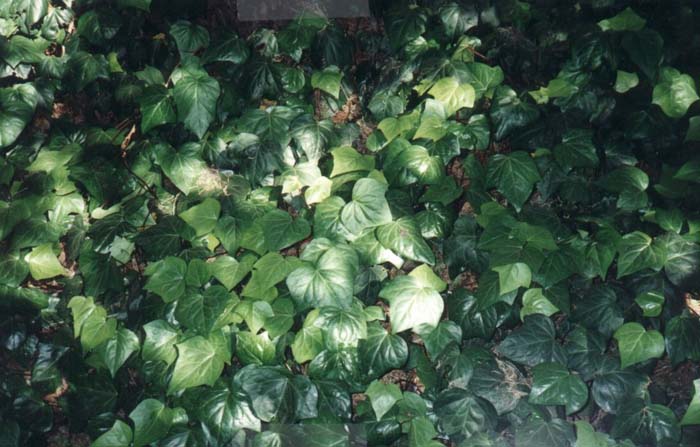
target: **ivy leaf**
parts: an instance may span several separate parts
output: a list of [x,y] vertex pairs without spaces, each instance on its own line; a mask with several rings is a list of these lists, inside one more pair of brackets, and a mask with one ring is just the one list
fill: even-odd
[[247,331],[242,331],[237,333],[236,354],[242,364],[246,365],[250,364],[267,365],[273,364],[275,359],[275,345],[266,332],[257,334]]
[[337,66],[329,66],[320,71],[314,72],[311,79],[311,84],[313,88],[319,89],[331,95],[337,99],[339,96],[340,88],[340,84],[343,74]]
[[202,48],[209,46],[210,39],[208,31],[203,27],[185,20],[180,20],[171,25],[169,32],[173,37],[176,42],[180,55],[191,54]]
[[61,275],[67,275],[68,271],[60,264],[57,257],[54,253],[52,243],[46,243],[33,248],[25,257],[24,260],[28,265],[31,276],[36,280],[42,280]]
[[620,278],[648,268],[657,271],[662,268],[666,260],[666,247],[646,234],[640,231],[636,231],[623,236],[618,246],[618,252],[619,252],[617,277]]
[[682,435],[675,415],[671,409],[657,404],[646,404],[644,400],[640,398],[628,400],[616,417],[610,433],[616,438],[629,437],[636,441],[647,439],[653,440],[654,444],[663,445],[664,442],[676,445]]
[[369,386],[365,392],[370,401],[376,417],[377,421],[381,420],[384,415],[400,400],[403,398],[400,388],[396,384],[390,383],[385,383],[375,380]]
[[131,331],[125,328],[119,328],[116,332],[113,337],[99,347],[98,353],[108,368],[112,377],[116,375],[117,370],[122,366],[133,353],[139,350],[140,346],[138,336]]
[[556,306],[542,293],[542,289],[538,288],[528,289],[522,296],[523,306],[520,313],[521,319],[528,315],[535,314],[541,314],[548,317],[561,310]]
[[431,156],[429,151],[424,147],[416,145],[407,145],[399,154],[396,160],[397,166],[405,168],[420,180],[423,184],[438,184],[443,177],[444,166],[441,159],[435,156]]
[[201,189],[207,183],[202,181],[211,178],[211,173],[202,159],[196,154],[191,151],[183,149],[176,151],[168,149],[162,157],[159,162],[164,174],[171,180],[173,184],[185,194],[189,194],[194,191]]
[[169,91],[164,87],[160,85],[152,85],[145,89],[139,100],[141,112],[141,132],[146,133],[152,129],[161,125],[171,123],[175,123],[177,118],[173,107],[172,98]]
[[522,426],[516,431],[515,444],[518,447],[535,446],[569,446],[574,442],[575,438],[572,426],[567,422],[561,419],[552,419],[550,422],[543,419],[534,419]]
[[315,326],[306,326],[306,325],[297,332],[291,346],[292,352],[296,361],[301,364],[313,359],[324,349],[323,336],[322,329]]
[[189,293],[185,296],[179,299],[175,314],[179,322],[205,336],[227,324],[232,315],[233,309],[238,302],[234,294],[230,293],[222,286],[216,285],[208,288],[201,293]]
[[617,296],[614,290],[610,287],[600,286],[591,289],[577,305],[573,313],[573,318],[591,330],[595,330],[609,337],[624,323],[623,311],[618,302]]
[[202,138],[214,120],[217,100],[220,94],[219,83],[213,78],[209,76],[207,72],[200,68],[190,66],[178,69],[177,76],[173,75],[173,79],[177,79],[173,91],[179,121],[183,123],[187,129],[193,132],[198,138]]
[[500,86],[496,88],[490,113],[495,125],[495,138],[499,141],[508,136],[515,130],[526,126],[536,121],[540,114],[539,109],[532,104],[522,101],[514,90],[506,86]]
[[167,303],[174,301],[180,298],[184,295],[186,286],[185,277],[187,270],[187,264],[181,258],[173,257],[166,257],[165,259],[148,265],[144,273],[149,278],[145,285],[145,289],[158,295]]
[[346,228],[355,235],[359,235],[365,229],[382,225],[391,222],[392,218],[388,203],[385,197],[387,186],[374,179],[368,178],[364,178],[357,181],[353,188],[352,195],[352,201],[348,202],[343,208],[341,214],[341,221]]
[[636,12],[629,7],[628,7],[616,15],[608,19],[605,19],[598,22],[598,26],[604,31],[638,31],[644,28],[646,20],[638,15]]
[[36,90],[32,84],[20,84],[10,88],[0,88],[0,120],[3,124],[0,127],[0,148],[4,148],[9,146],[15,142],[26,126],[31,120],[38,103],[38,95]]
[[82,346],[85,351],[89,351],[97,347],[115,335],[117,321],[112,318],[107,318],[106,310],[101,306],[95,304],[92,297],[75,296],[69,301],[68,306],[71,309],[74,322],[74,334],[75,338],[80,337]]
[[493,156],[489,162],[486,179],[487,187],[496,187],[514,206],[516,210],[520,210],[531,194],[534,184],[540,180],[540,176],[536,166],[528,153],[521,151],[515,151],[508,155],[500,154]]
[[379,377],[392,369],[399,369],[405,364],[408,357],[408,347],[405,341],[400,336],[391,334],[384,329],[380,324],[376,323],[367,325],[367,338],[359,340],[358,349],[358,354],[360,362],[366,372],[368,378],[375,378]]
[[436,441],[432,440],[438,435],[433,424],[425,415],[411,419],[408,427],[409,447],[435,447]]
[[244,394],[237,389],[233,389],[219,381],[216,385],[210,388],[205,388],[195,395],[197,404],[195,412],[200,420],[220,439],[224,440],[232,438],[240,430],[245,428],[255,431],[260,431],[261,427],[260,421],[254,414]]
[[423,325],[430,327],[436,327],[442,315],[444,304],[441,295],[430,285],[413,276],[400,276],[391,281],[381,289],[379,296],[390,302],[390,314],[393,334],[410,329],[417,331]]
[[700,98],[697,94],[695,84],[692,78],[688,75],[682,74],[676,69],[669,67],[663,67],[660,72],[659,83],[654,87],[652,103],[660,106],[664,113],[671,118],[680,118],[684,116],[690,106]]
[[663,336],[657,330],[645,330],[641,324],[632,322],[633,323],[626,323],[615,332],[614,337],[618,343],[622,368],[653,358],[658,358],[662,356],[665,350]]
[[178,339],[178,333],[169,323],[163,320],[153,320],[143,326],[145,337],[141,353],[142,358],[147,361],[162,361],[169,365],[174,362],[177,356],[175,345]]
[[435,259],[432,251],[428,245],[424,240],[417,225],[413,219],[409,217],[404,217],[397,220],[381,226],[376,229],[377,238],[382,245],[409,259],[419,262],[423,262],[431,265],[435,263]]
[[133,437],[132,429],[129,425],[119,420],[115,420],[113,426],[107,431],[95,440],[91,445],[93,447],[130,447]]
[[578,129],[574,129],[566,132],[562,138],[562,142],[554,148],[554,154],[555,158],[560,165],[568,168],[589,167],[596,167],[599,162],[595,147],[592,141],[592,132],[588,130]]
[[266,248],[271,251],[277,251],[290,246],[308,237],[311,231],[309,223],[302,218],[293,219],[288,213],[281,210],[276,209],[265,214],[260,220],[263,230]]
[[333,134],[333,124],[328,120],[316,121],[311,115],[302,115],[292,123],[291,135],[297,146],[303,150],[310,162],[316,162],[322,155]]
[[541,405],[566,405],[567,416],[581,410],[588,400],[588,388],[581,378],[576,375],[571,374],[566,367],[558,363],[540,363],[533,370],[533,383],[529,398],[530,403]]
[[212,342],[201,336],[195,336],[181,343],[176,344],[178,355],[173,372],[172,376],[168,385],[168,394],[173,394],[181,390],[201,385],[213,385],[223,370],[224,362],[218,353],[216,348]]
[[637,74],[628,72],[621,70],[617,70],[616,81],[615,80],[614,90],[619,93],[623,94],[635,87],[639,84],[639,78]]
[[516,291],[520,287],[529,287],[531,282],[531,271],[527,264],[521,263],[515,263],[496,267],[492,269],[498,273],[499,279],[499,289],[501,295],[506,294],[512,291]]
[[665,301],[663,294],[657,291],[648,291],[638,296],[635,301],[643,311],[643,316],[648,317],[656,317],[660,315]]
[[465,78],[474,88],[476,93],[476,97],[480,98],[502,83],[504,79],[504,74],[502,68],[497,66],[493,67],[477,62],[472,62],[466,65]]
[[216,226],[220,214],[221,206],[218,200],[208,198],[199,204],[188,208],[185,212],[180,213],[179,217],[195,230],[195,235],[199,237],[212,232]]
[[238,372],[234,379],[234,384],[245,393],[256,416],[264,422],[278,422],[283,423],[295,420],[317,417],[318,390],[307,377],[294,374],[280,367],[249,365]]
[[332,178],[342,174],[360,171],[372,171],[375,167],[375,160],[373,156],[369,155],[362,155],[350,146],[343,146],[333,149],[331,152],[333,159],[333,168],[330,177]]
[[662,36],[654,30],[650,29],[643,29],[639,31],[625,33],[622,40],[622,46],[626,51],[633,62],[637,64],[648,78],[654,80],[663,56],[663,48],[664,42]]
[[135,409],[129,414],[129,418],[133,421],[134,425],[134,438],[133,436],[134,447],[140,447],[148,445],[160,439],[166,435],[172,425],[174,415],[172,410],[168,408],[161,402],[155,399],[145,399],[139,403]]
[[679,315],[674,317],[667,323],[664,334],[666,346],[671,362],[675,365],[687,360],[700,361],[700,347],[695,341],[700,335],[700,320],[688,315]]
[[553,362],[566,363],[566,354],[555,338],[555,330],[552,321],[543,315],[536,314],[525,317],[523,326],[513,332],[501,342],[497,349],[501,354],[514,361],[533,367],[540,363]]
[[[358,267],[358,260],[356,252],[347,245],[333,245],[328,239],[318,238],[307,246],[301,259],[307,262],[290,273],[286,282],[292,296],[299,306],[305,307],[332,306],[347,308],[351,304],[354,288],[354,280]],[[320,254],[313,253],[318,248]]]
[[457,36],[462,35],[472,28],[478,25],[478,13],[473,7],[468,9],[463,6],[456,3],[448,3],[440,8],[439,12],[439,16],[442,22],[448,37],[453,38]]
[[692,399],[681,421],[681,426],[690,425],[700,425],[700,379],[698,379],[693,381],[694,390],[694,394]]
[[432,96],[443,105],[448,116],[452,115],[462,108],[470,108],[474,106],[476,95],[475,89],[469,84],[460,83],[459,79],[452,77],[446,77],[437,81],[428,92]]
[[693,283],[700,279],[700,245],[692,242],[674,233],[669,233],[661,237],[661,244],[665,245],[666,256],[664,264],[664,271],[671,282],[676,285],[682,287]]
[[435,413],[440,419],[442,427],[447,434],[452,435],[458,435],[468,437],[485,431],[493,427],[494,416],[493,411],[488,411],[486,406],[476,397],[467,391],[457,388],[452,388],[444,391],[438,396],[435,402]]

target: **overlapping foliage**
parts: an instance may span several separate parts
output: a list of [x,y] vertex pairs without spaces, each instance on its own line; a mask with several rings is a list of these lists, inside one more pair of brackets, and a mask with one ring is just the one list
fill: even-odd
[[332,21],[312,17],[246,28],[226,19],[233,14],[228,2],[137,0],[91,1],[8,0],[0,3],[0,305],[0,445],[205,446],[353,445],[578,447],[695,446],[700,430],[700,321],[695,300],[700,290],[700,118],[696,82],[700,77],[699,8],[690,1],[516,1],[375,2],[371,19]]

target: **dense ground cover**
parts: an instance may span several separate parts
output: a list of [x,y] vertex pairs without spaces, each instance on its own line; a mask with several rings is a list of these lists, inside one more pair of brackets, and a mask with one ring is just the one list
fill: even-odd
[[234,1],[157,0],[5,0],[0,7],[0,446],[247,446],[318,445],[587,447],[700,446],[700,109],[695,82],[700,79],[700,8],[694,1],[550,0],[372,2],[373,18],[330,20],[308,17],[288,22],[238,23]]

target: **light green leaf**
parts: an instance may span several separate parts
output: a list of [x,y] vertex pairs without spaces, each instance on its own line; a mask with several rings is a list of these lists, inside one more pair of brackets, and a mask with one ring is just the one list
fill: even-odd
[[351,172],[364,171],[372,171],[375,167],[375,160],[373,156],[369,155],[362,155],[350,146],[343,146],[330,150],[333,158],[333,168],[330,177],[335,177],[339,175]]
[[143,326],[145,337],[141,353],[142,358],[147,361],[162,361],[169,365],[174,362],[177,356],[175,345],[178,339],[178,333],[169,323],[163,320],[155,320],[149,322]]
[[532,314],[542,314],[549,317],[559,311],[559,308],[556,306],[545,296],[540,288],[534,288],[528,290],[524,293],[522,298],[523,304],[520,314],[522,320],[524,320],[525,316]]
[[694,80],[689,75],[683,74],[674,68],[668,67],[663,67],[660,72],[659,83],[654,87],[653,94],[653,104],[659,105],[665,114],[672,118],[680,118],[684,116],[691,105],[700,98],[697,94]]
[[275,360],[275,344],[269,337],[268,333],[264,332],[257,334],[247,331],[242,331],[237,334],[236,354],[242,364],[246,365],[251,364],[256,364],[260,365],[267,364],[273,364]]
[[607,434],[596,432],[589,422],[583,421],[575,421],[577,438],[575,447],[615,447],[617,444]]
[[291,346],[292,351],[295,361],[301,364],[309,361],[316,357],[324,348],[323,335],[321,328],[314,326],[305,326],[297,332]]
[[365,393],[369,398],[376,417],[377,421],[381,420],[384,415],[399,401],[403,398],[400,388],[396,384],[390,383],[385,383],[375,380],[370,384]]
[[184,295],[186,286],[185,278],[187,271],[187,264],[181,258],[173,257],[166,257],[165,259],[149,264],[144,273],[149,278],[144,288],[158,295],[167,303],[174,301],[180,298]]
[[[685,163],[680,167],[676,173],[673,178],[679,180],[687,181],[691,182],[700,183],[700,157],[689,161]],[[700,142],[700,135],[698,138]],[[699,120],[698,120],[700,125],[700,118]]]
[[302,218],[293,219],[289,213],[276,209],[265,214],[259,221],[262,226],[265,239],[265,245],[268,250],[273,251],[277,251],[290,246],[301,240],[309,236],[311,228],[308,222]]
[[700,378],[693,381],[694,390],[694,394],[692,399],[681,421],[681,425],[700,425]]
[[321,71],[317,71],[312,74],[311,83],[312,87],[319,89],[331,95],[336,99],[339,97],[340,87],[340,82],[344,74],[335,66],[330,66]]
[[500,293],[502,295],[516,290],[520,287],[529,287],[531,282],[532,274],[528,265],[523,263],[515,263],[491,268],[498,273]]
[[469,84],[463,84],[455,77],[446,77],[437,81],[428,92],[428,93],[443,104],[449,117],[462,108],[473,108],[476,97],[475,89]]
[[352,195],[352,200],[343,207],[341,214],[341,220],[344,226],[353,234],[358,235],[365,229],[378,226],[391,222],[392,218],[388,203],[385,197],[385,193],[387,189],[386,185],[376,180],[368,178],[364,178],[357,181],[353,188]]
[[622,368],[653,358],[658,358],[662,356],[665,350],[663,335],[655,330],[646,331],[644,327],[638,323],[630,322],[632,323],[626,323],[617,330],[614,335],[615,340],[617,340],[620,353],[621,367]]
[[223,370],[224,362],[220,357],[214,344],[207,339],[201,336],[196,336],[176,345],[178,356],[168,387],[168,394],[173,394],[181,390],[201,385],[213,385]]
[[0,127],[0,148],[4,148],[9,146],[15,142],[26,126],[31,120],[38,103],[39,94],[32,84],[18,84],[11,88],[0,88],[0,121],[2,124]]
[[644,28],[646,20],[633,11],[630,7],[628,7],[611,18],[602,20],[598,22],[598,26],[604,31],[638,31]]
[[101,357],[104,363],[108,368],[112,377],[116,375],[117,370],[122,366],[133,353],[139,350],[140,345],[138,337],[135,333],[125,328],[119,328],[116,332],[113,337],[99,347],[97,352]]
[[425,264],[422,264],[412,270],[409,274],[409,276],[416,278],[421,282],[433,288],[439,292],[443,292],[447,288],[447,284],[439,277],[435,274],[431,267]]
[[35,280],[42,280],[61,275],[68,275],[68,271],[62,266],[54,252],[52,243],[46,243],[33,248],[25,257],[24,261],[28,264],[31,275]]
[[195,231],[197,236],[201,236],[212,232],[216,226],[221,210],[221,206],[218,200],[211,198],[207,198],[200,204],[190,207],[185,212],[180,213],[179,217],[192,227]]
[[437,291],[429,285],[424,283],[419,279],[411,276],[400,276],[387,283],[380,291],[379,296],[387,300],[390,304],[390,316],[393,334],[410,329],[417,331],[423,325],[430,327],[436,327],[442,316],[444,305],[443,299]]
[[419,262],[427,263],[431,265],[435,263],[435,258],[433,252],[423,238],[419,228],[414,219],[410,217],[404,217],[381,226],[376,229],[377,238],[381,244],[397,253],[401,256]]
[[172,425],[174,413],[161,402],[155,399],[147,399],[140,402],[138,406],[129,414],[129,418],[134,422],[134,447],[140,447],[148,445],[160,439],[166,435]]
[[126,423],[116,419],[114,423],[110,429],[95,440],[91,445],[91,447],[130,447],[133,437],[131,427]]
[[317,307],[322,306],[349,307],[352,301],[354,289],[354,280],[358,267],[358,258],[354,249],[344,244],[334,244],[325,238],[317,238],[307,246],[301,258],[305,263],[289,274],[286,283],[292,296],[298,305],[302,307]]
[[176,152],[172,150],[168,150],[160,160],[160,164],[163,172],[177,188],[187,195],[194,191],[207,189],[207,179],[215,180],[216,178],[208,169],[206,163],[193,152],[183,150]]
[[101,306],[95,304],[92,297],[74,296],[67,305],[71,309],[74,322],[74,334],[75,338],[80,337],[82,346],[85,351],[90,351],[114,336],[116,329],[117,321],[112,318],[107,318],[106,310]]
[[625,93],[635,87],[639,84],[639,78],[637,74],[628,72],[621,70],[617,70],[616,81],[615,80],[614,90],[619,93]]
[[225,287],[218,285],[214,285],[201,292],[189,292],[183,297],[179,299],[175,311],[175,315],[179,322],[186,326],[187,328],[195,330],[202,335],[206,336],[213,331],[221,328],[228,323],[232,316],[233,310],[238,301],[233,292],[228,292]]

